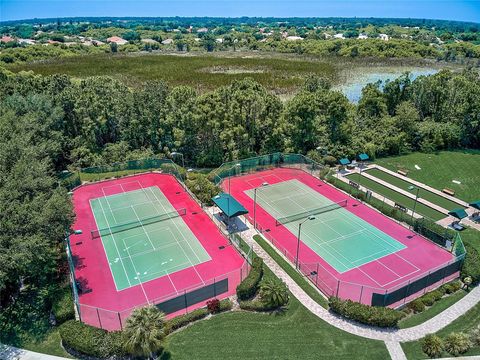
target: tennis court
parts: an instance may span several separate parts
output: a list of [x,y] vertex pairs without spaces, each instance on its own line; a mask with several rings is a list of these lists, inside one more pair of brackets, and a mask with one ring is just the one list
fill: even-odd
[[[91,199],[90,204],[94,216],[97,229],[91,232],[93,239],[101,239],[115,284],[118,291],[197,265],[211,259],[208,254],[183,220],[181,216],[186,214],[186,209],[175,209],[157,186],[143,188],[136,182],[102,187],[103,197]],[[125,191],[130,185],[136,185],[137,190]]]
[[[333,267],[337,272],[342,273],[396,252],[405,248],[403,244],[346,210],[347,199],[335,203],[298,180],[294,179],[261,187],[257,191],[257,204],[265,210],[276,219],[276,226],[285,226],[293,235],[298,236],[299,224],[302,223],[300,238],[305,244]],[[252,189],[245,192],[253,199],[254,194]]]

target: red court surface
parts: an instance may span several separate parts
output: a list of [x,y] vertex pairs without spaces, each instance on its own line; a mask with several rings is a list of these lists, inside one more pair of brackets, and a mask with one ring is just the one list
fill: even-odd
[[[401,250],[342,273],[338,272],[308,246],[301,242],[299,254],[300,269],[324,294],[352,300],[371,305],[373,293],[382,294],[390,293],[432,273],[455,261],[455,257],[449,252],[355,199],[349,197],[341,191],[301,170],[288,168],[277,168],[231,178],[231,193],[249,212],[248,219],[253,225],[253,199],[244,192],[260,186],[264,183],[273,184],[284,181],[295,179],[305,184],[333,202],[339,202],[348,198],[347,210],[406,246]],[[295,260],[297,237],[284,226],[275,226],[275,218],[257,204],[256,211],[257,229],[293,263]],[[422,294],[425,290],[421,290],[389,306],[398,306]],[[458,270],[453,275],[447,276],[428,287],[427,291],[438,286],[445,281],[458,277]],[[228,182],[224,180],[222,186],[228,193]]]
[[[79,303],[81,320],[88,324],[110,330],[116,330],[122,327],[133,308],[152,303],[158,304],[228,278],[228,290],[217,296],[217,298],[224,298],[235,293],[236,287],[246,273],[245,261],[223,235],[194,199],[185,191],[180,183],[171,175],[155,173],[149,173],[119,179],[100,182],[81,186],[73,191],[73,200],[76,219],[73,229],[82,229],[83,234],[71,236],[71,245],[75,268],[76,283],[80,285]],[[127,185],[128,191],[157,185],[176,210],[186,208],[187,212],[182,218],[209,255],[211,260],[144,283],[143,288],[138,285],[117,292],[101,239],[92,240],[90,232],[96,229],[95,220],[88,200],[104,196],[102,188],[120,184]],[[177,315],[205,305],[205,300],[195,304],[187,304],[188,308],[171,313],[169,317]],[[123,189],[118,185],[115,189]]]

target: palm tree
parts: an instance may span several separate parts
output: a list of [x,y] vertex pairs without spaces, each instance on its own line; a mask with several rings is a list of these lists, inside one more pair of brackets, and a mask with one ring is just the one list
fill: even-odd
[[156,307],[154,305],[146,307],[135,309],[127,320],[124,332],[125,338],[125,347],[128,352],[134,355],[141,356],[146,356],[150,358],[162,347],[162,341],[165,336],[165,314]]
[[268,306],[272,308],[277,308],[284,305],[288,303],[289,297],[288,288],[282,281],[276,280],[267,280],[261,283],[260,290],[260,297],[263,303]]

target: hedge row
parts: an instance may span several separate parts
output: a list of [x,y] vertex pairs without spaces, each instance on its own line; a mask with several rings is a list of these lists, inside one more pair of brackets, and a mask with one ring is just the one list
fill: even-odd
[[263,274],[263,260],[259,257],[255,257],[253,260],[252,267],[248,276],[237,286],[236,290],[237,296],[239,300],[247,300],[253,297],[257,293],[259,283],[262,278]]
[[473,283],[471,284],[476,284],[480,282],[480,255],[476,249],[472,246],[467,243],[466,242],[465,247],[467,252],[465,258],[461,273],[462,280],[463,279],[468,276],[472,277]]
[[255,311],[259,312],[270,311],[274,309],[270,306],[265,304],[261,301],[259,300],[255,300],[251,301],[248,300],[244,301],[240,301],[239,304],[240,308],[244,310],[251,311]]
[[352,300],[342,300],[332,296],[329,300],[329,304],[331,311],[332,311],[347,318],[364,324],[382,327],[396,327],[398,323],[407,314],[387,307],[380,307],[370,306],[351,301]]
[[[59,327],[59,331],[63,344],[66,349],[79,354],[99,358],[121,357],[127,355],[123,346],[124,340],[122,331],[110,332],[88,325],[75,320],[68,320]],[[211,312],[206,308],[199,308],[187,314],[176,317],[166,322],[165,332],[168,334],[192,322],[206,317]],[[218,312],[226,311],[232,309],[232,302],[228,299],[224,299],[219,302]]]
[[98,358],[106,358],[114,356],[124,356],[125,352],[123,349],[123,340],[121,332],[110,332],[87,325],[75,320],[69,320],[61,325],[59,328],[59,332],[62,340],[62,344],[68,349],[70,349],[83,355],[92,356]]
[[75,318],[74,305],[73,296],[69,286],[57,295],[53,303],[52,307],[52,311],[56,321],[57,325],[59,325],[67,321]]

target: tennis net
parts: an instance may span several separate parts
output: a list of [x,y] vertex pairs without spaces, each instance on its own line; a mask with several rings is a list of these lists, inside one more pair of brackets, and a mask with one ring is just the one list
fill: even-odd
[[347,199],[346,199],[339,202],[328,205],[313,209],[307,210],[302,212],[287,216],[276,219],[276,226],[284,225],[288,223],[303,219],[309,216],[316,215],[334,210],[343,207],[347,206]]
[[108,228],[104,228],[91,231],[91,236],[93,240],[100,237],[109,235],[117,233],[136,228],[142,226],[152,224],[158,222],[167,220],[181,216],[186,214],[186,208],[182,208],[175,211],[170,212],[155,216],[137,220],[132,222],[116,225]]

